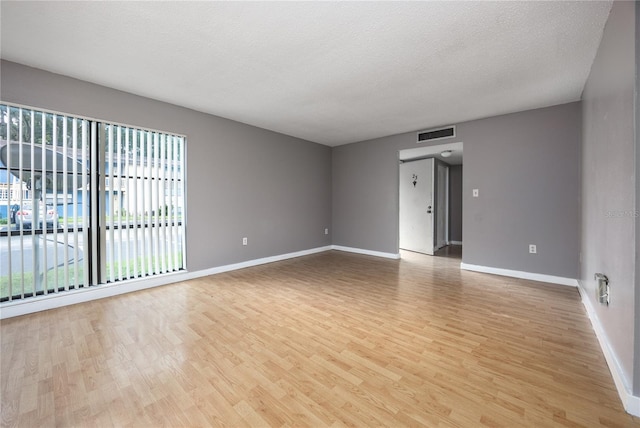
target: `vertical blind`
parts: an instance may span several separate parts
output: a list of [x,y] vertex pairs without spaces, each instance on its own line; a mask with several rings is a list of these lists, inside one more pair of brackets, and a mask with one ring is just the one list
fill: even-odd
[[101,123],[64,115],[0,104],[0,302],[177,271],[184,269],[184,137],[116,124]]
[[183,137],[111,124],[99,124],[99,152],[103,154],[100,166],[101,175],[99,185],[104,191],[99,198],[105,209],[100,211],[103,235],[101,251],[105,253],[102,282],[111,282],[180,270],[184,268],[183,256],[184,238],[182,217],[183,213],[183,175],[184,141]]

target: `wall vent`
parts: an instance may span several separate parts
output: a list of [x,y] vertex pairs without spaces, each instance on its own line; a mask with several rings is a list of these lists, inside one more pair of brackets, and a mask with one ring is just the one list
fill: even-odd
[[418,143],[429,141],[439,140],[443,139],[452,138],[456,136],[455,129],[455,125],[441,128],[427,130],[418,132],[417,137]]

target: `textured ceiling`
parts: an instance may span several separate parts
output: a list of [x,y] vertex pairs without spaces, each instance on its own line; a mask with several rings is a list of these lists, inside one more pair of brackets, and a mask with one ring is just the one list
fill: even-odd
[[332,146],[500,114],[579,100],[611,7],[611,2],[157,2],[1,2],[1,56],[5,59],[55,72]]

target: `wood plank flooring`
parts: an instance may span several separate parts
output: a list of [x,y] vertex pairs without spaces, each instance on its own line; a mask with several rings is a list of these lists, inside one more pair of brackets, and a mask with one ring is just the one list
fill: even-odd
[[111,426],[134,427],[177,426],[304,426],[551,427],[640,427],[640,421],[624,412],[605,361],[575,288],[461,271],[455,251],[447,257],[432,257],[403,252],[403,260],[390,260],[332,251],[26,316],[1,321],[1,420],[3,426],[45,427],[54,426]]

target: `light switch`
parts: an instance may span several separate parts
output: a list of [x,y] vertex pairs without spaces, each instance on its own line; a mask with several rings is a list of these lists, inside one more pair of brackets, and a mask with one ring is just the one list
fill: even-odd
[[478,197],[479,195],[479,189],[473,189],[473,197]]

